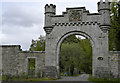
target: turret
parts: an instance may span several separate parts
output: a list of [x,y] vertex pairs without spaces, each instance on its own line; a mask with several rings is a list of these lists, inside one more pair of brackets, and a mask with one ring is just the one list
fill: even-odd
[[100,0],[100,2],[98,2],[98,11],[101,15],[101,16],[100,20],[101,18],[101,23],[100,27],[102,30],[104,32],[108,31],[110,28],[110,2],[108,0],[104,0],[106,1],[104,3],[103,0]]
[[45,21],[44,25],[45,23],[44,28],[45,32],[48,34],[52,31],[53,27],[52,28],[52,23],[51,20],[52,22],[51,17],[52,16],[56,14],[56,6],[52,4],[48,5],[47,3],[45,6]]

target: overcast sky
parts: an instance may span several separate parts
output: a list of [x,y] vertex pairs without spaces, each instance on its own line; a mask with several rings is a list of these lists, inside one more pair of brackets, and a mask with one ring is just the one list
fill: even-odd
[[45,35],[45,33],[43,29],[44,25],[44,8],[45,4],[55,4],[57,8],[56,7],[56,12],[58,15],[63,13],[62,12],[66,10],[66,7],[80,7],[85,6],[87,10],[88,10],[92,13],[96,13],[97,11],[97,2],[100,0],[3,0],[2,3],[2,30],[0,32],[0,42],[2,39],[2,44],[9,45],[21,45],[23,50],[28,50],[30,46],[32,38],[33,39],[39,39],[37,38],[41,35]]

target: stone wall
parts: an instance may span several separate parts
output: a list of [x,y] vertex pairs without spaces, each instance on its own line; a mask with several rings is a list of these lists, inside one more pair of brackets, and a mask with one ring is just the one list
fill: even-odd
[[28,66],[29,62],[28,64],[28,59],[33,58],[35,59],[35,76],[40,75],[38,76],[42,76],[42,69],[44,66],[45,61],[44,60],[44,56],[45,56],[44,52],[36,51],[37,52],[33,51],[35,52],[25,51],[21,51],[23,52],[19,52],[18,59],[19,64],[18,67],[18,73],[19,75],[23,73],[26,75],[28,75],[28,68],[29,64]]
[[120,51],[110,51],[109,54],[109,63],[111,72],[111,76],[114,78],[120,78]]
[[5,75],[16,75],[17,74],[16,70],[18,62],[18,57],[17,59],[18,52],[20,52],[21,51],[20,46],[21,45],[2,45],[4,46],[0,46],[1,49],[2,47],[2,74]]
[[[46,76],[50,76],[46,74],[43,72],[45,71],[49,72],[51,69],[51,67],[47,68],[49,67],[45,67],[45,53],[40,51],[23,51],[20,49],[20,45],[2,45],[3,46],[0,46],[1,51],[2,49],[2,74],[5,75],[9,75],[13,76],[14,74],[14,76],[18,75],[22,75],[24,73],[26,75],[28,75],[28,59],[30,58],[34,58],[35,60],[35,76],[39,76],[38,75],[41,77]],[[109,65],[111,73],[111,76],[114,78],[120,78],[120,51],[110,51],[109,54]],[[56,71],[55,69],[52,70]],[[55,73],[51,74],[52,75],[55,75],[53,74]],[[57,78],[57,75],[56,76]],[[54,76],[51,76],[52,77]]]
[[0,49],[2,49],[2,75],[16,76],[20,75],[24,73],[26,76],[28,73],[28,59],[31,58],[35,58],[36,62],[35,67],[35,76],[37,76],[38,72],[41,73],[43,66],[44,68],[44,62],[45,64],[44,60],[45,54],[44,52],[36,51],[23,51],[20,49],[20,45],[2,45],[1,47],[0,45]]

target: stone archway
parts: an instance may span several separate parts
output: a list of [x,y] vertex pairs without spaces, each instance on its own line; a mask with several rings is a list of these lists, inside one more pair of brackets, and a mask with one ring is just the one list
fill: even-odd
[[[59,73],[59,57],[60,57],[60,48],[63,41],[64,41],[64,39],[72,35],[80,35],[84,37],[90,41],[92,49],[94,48],[94,42],[92,39],[89,35],[83,32],[80,31],[72,31],[65,34],[60,38],[60,40],[58,41],[58,43],[57,43],[57,70],[58,70],[57,74],[58,73],[58,77],[61,74]],[[92,65],[93,67],[94,65]],[[92,52],[93,53],[93,52]],[[92,55],[93,55],[93,54]]]
[[65,38],[73,34],[79,34],[89,39],[91,43],[92,47],[92,55],[93,59],[92,64],[93,65],[92,72],[93,77],[99,78],[100,77],[109,77],[110,71],[109,72],[108,54],[108,33],[110,26],[110,4],[107,0],[104,2],[98,2],[98,13],[89,13],[89,12],[85,7],[67,8],[66,7],[66,12],[63,12],[63,15],[56,15],[56,6],[52,4],[48,5],[49,4],[46,4],[45,9],[45,24],[44,29],[46,33],[46,38],[45,57],[45,67],[44,72],[46,76],[53,77],[59,77],[59,62],[59,52],[60,46],[62,42],[64,39]]

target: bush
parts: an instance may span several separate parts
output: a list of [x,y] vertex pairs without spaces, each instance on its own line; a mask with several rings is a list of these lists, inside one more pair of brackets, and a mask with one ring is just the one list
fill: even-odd
[[7,76],[3,75],[2,77],[2,81],[7,81]]

